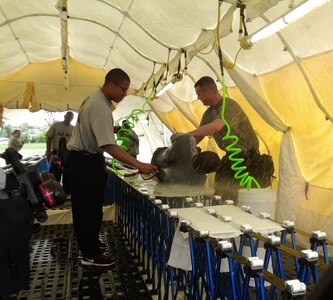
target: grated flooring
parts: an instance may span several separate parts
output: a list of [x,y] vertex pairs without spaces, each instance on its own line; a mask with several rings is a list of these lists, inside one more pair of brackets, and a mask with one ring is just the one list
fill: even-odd
[[[90,299],[96,300],[103,299],[124,299],[128,300],[137,299],[153,299],[146,285],[138,268],[138,265],[126,246],[126,243],[118,227],[111,221],[103,222],[101,233],[102,241],[108,244],[108,252],[116,263],[112,268],[105,268],[83,267],[80,264],[80,255],[73,232],[72,225],[56,225],[40,226],[40,230],[33,235],[30,257],[31,272],[30,273],[30,288],[26,290],[21,291],[17,294],[10,295],[5,298],[7,300],[33,300],[41,299],[46,300],[69,299],[73,300]],[[296,278],[296,273],[293,258],[284,254],[282,256],[284,271],[287,279],[292,279]],[[256,299],[255,289],[251,288],[249,295],[249,299]],[[312,281],[307,289],[307,296],[311,292],[314,286]],[[304,296],[298,299],[305,299]],[[267,291],[270,287],[266,287]]]
[[126,245],[118,228],[112,221],[103,222],[101,233],[102,241],[108,244],[109,249],[109,253],[116,263],[112,268],[81,267],[80,262],[80,254],[73,233],[72,225],[55,225],[41,226],[39,232],[33,235],[30,259],[31,263],[30,282],[30,289],[21,291],[17,294],[6,297],[6,300],[32,300],[43,299],[58,300],[70,299],[74,300],[81,299],[91,299],[95,300],[104,299],[126,299],[130,300],[135,299],[152,299],[148,290],[133,258],[127,249]]

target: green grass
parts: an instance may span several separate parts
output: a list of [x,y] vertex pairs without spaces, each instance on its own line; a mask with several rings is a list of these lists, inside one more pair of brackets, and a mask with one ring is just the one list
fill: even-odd
[[[22,149],[19,152],[23,157],[24,158],[32,156],[37,154],[42,155],[44,155],[46,150],[46,143],[34,143],[28,144],[24,144]],[[4,152],[8,145],[7,143],[3,144],[0,144],[0,153]],[[5,161],[2,159],[0,159],[0,167],[5,165]]]
[[[39,150],[43,149],[45,153],[46,147],[46,143],[29,143],[25,144],[24,143],[23,147],[20,152],[24,150],[27,151]],[[3,152],[7,147],[8,146],[7,143],[5,144],[0,144],[0,152]]]

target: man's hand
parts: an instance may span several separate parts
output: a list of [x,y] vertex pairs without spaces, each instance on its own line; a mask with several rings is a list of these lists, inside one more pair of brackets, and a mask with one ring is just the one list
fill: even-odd
[[184,133],[176,132],[177,133],[173,133],[170,138],[171,143],[176,137],[183,135],[186,135],[188,133]]
[[154,165],[147,163],[143,163],[141,161],[138,167],[140,173],[143,174],[154,174],[158,172],[158,168]]

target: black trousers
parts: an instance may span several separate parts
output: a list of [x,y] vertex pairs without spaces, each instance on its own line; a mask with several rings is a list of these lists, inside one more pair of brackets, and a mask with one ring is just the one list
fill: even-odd
[[88,155],[85,153],[78,151],[69,151],[69,175],[71,190],[72,211],[74,230],[78,245],[84,257],[93,258],[98,254],[98,239],[103,216],[103,211],[102,211],[104,196],[104,188],[106,183],[105,160],[102,155]]

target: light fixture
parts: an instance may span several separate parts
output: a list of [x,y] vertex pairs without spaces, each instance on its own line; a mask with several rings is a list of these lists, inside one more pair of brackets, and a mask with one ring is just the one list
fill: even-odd
[[160,96],[168,90],[171,89],[174,84],[171,80],[168,84],[167,84],[161,89],[156,93],[157,98],[158,97]]
[[256,32],[248,36],[243,37],[240,42],[242,49],[248,49],[256,42],[260,40],[268,37],[284,28],[291,23],[294,22],[308,13],[314,9],[330,1],[331,0],[309,0],[300,4],[290,11],[274,21],[260,29]]
[[184,76],[180,73],[177,73],[173,75],[171,81],[169,82],[162,88],[157,92],[155,96],[158,97],[160,96],[168,90],[172,88],[175,83],[181,81],[183,77]]

